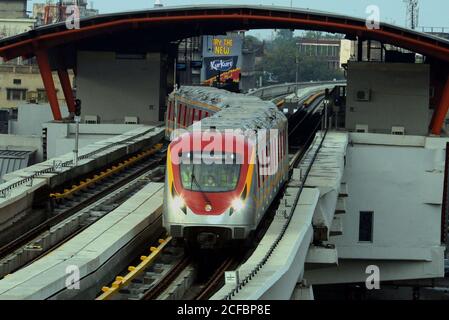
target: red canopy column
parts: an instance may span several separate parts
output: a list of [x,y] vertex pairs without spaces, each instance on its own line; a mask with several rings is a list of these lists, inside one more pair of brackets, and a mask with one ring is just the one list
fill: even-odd
[[449,75],[448,77],[438,106],[434,112],[433,117],[431,123],[431,133],[435,135],[440,135],[446,115],[448,111],[449,107]]
[[47,51],[41,50],[36,52],[36,56],[40,71],[43,82],[52,111],[54,120],[62,120],[62,117],[60,109],[55,86],[50,66]]
[[65,69],[60,68],[59,70],[58,68],[58,74],[61,84],[65,98],[68,108],[68,109],[70,113],[74,113],[75,111],[75,103],[72,88],[67,70]]

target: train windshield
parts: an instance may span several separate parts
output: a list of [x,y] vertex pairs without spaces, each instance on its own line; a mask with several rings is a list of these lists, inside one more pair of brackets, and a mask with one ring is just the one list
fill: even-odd
[[186,164],[183,160],[180,165],[180,171],[181,181],[184,189],[192,191],[207,192],[227,192],[235,190],[239,180],[241,165],[233,161],[223,162],[217,161],[213,163],[204,161],[199,162],[189,161]]

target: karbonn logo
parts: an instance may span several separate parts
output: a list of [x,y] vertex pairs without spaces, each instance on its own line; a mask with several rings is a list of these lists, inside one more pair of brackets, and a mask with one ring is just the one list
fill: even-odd
[[221,60],[215,60],[210,62],[210,66],[212,70],[221,71],[229,71],[233,66],[233,61],[232,59],[228,60],[224,60],[220,59]]

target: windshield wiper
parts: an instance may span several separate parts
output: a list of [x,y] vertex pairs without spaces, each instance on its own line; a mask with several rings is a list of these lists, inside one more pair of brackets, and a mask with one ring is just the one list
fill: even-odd
[[[206,203],[210,205],[211,203],[206,194],[202,189],[200,183],[198,182],[194,173],[195,167],[195,165],[193,165],[191,177],[191,182],[193,182],[196,184],[199,190],[203,196],[206,202]],[[192,183],[191,184],[191,189],[193,189],[192,187]]]

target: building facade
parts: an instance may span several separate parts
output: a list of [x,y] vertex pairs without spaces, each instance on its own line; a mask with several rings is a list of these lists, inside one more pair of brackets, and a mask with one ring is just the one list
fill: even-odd
[[297,44],[299,52],[301,56],[305,57],[309,56],[322,58],[323,62],[327,64],[328,69],[333,70],[337,70],[341,67],[340,62],[340,57],[341,39],[327,39],[319,38],[315,39],[305,38],[300,38]]
[[4,0],[0,1],[0,19],[18,19],[27,18],[26,12],[27,4],[27,0]]

